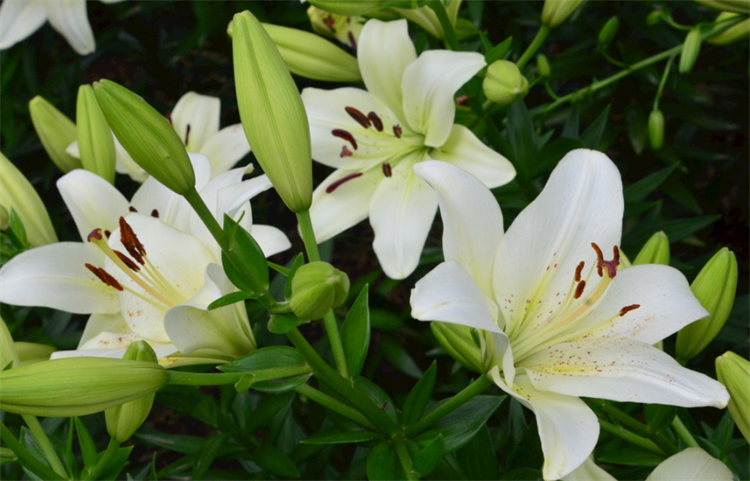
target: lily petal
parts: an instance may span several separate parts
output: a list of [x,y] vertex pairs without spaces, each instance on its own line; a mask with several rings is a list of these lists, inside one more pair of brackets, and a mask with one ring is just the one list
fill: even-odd
[[[50,359],[57,359],[75,357],[98,357],[120,359],[123,357],[130,343],[139,340],[145,340],[137,336],[131,339],[123,348],[94,347],[83,349],[64,351],[56,351],[51,355]],[[158,359],[166,358],[175,354],[178,352],[173,344],[158,344],[147,341],[153,349]],[[110,345],[105,336],[101,336],[105,346]]]
[[382,268],[386,275],[394,279],[403,279],[413,272],[417,266],[437,209],[437,196],[427,183],[412,172],[413,161],[404,159],[392,171],[392,176],[384,179],[375,190],[370,203],[370,222],[375,233],[373,247]]
[[414,173],[429,183],[437,194],[443,225],[443,249],[446,260],[455,260],[459,262],[479,286],[486,296],[492,296],[492,266],[495,254],[503,234],[503,220],[501,211],[495,198],[482,182],[472,175],[453,165],[443,162],[430,160],[414,164]]
[[365,23],[360,35],[357,50],[358,63],[363,80],[368,91],[387,105],[399,118],[403,118],[402,103],[402,80],[406,67],[417,59],[416,50],[408,34],[408,25],[405,19],[388,22],[383,22],[376,19],[371,19]]
[[241,124],[235,124],[222,129],[207,139],[200,149],[200,152],[208,157],[211,162],[211,176],[214,177],[221,173],[225,172],[232,168],[236,163],[248,154],[251,150],[250,146],[245,135]]
[[220,120],[220,98],[198,94],[194,92],[187,92],[177,102],[171,114],[172,125],[188,151],[199,153],[207,140],[219,132]]
[[489,148],[475,136],[473,132],[463,125],[454,124],[447,140],[439,147],[432,150],[429,155],[434,159],[448,162],[468,172],[481,181],[486,187],[493,188],[509,183],[516,175],[515,169],[508,159]]
[[733,479],[733,474],[725,464],[711,456],[703,450],[699,448],[688,448],[664,460],[648,477],[646,481],[672,481],[676,480],[687,481],[699,481],[703,480],[722,481],[729,481]]
[[[136,182],[143,183],[150,175],[138,165],[117,139],[118,138],[114,137],[116,160],[116,167],[115,165],[116,172],[127,175]],[[79,154],[74,156],[79,157]]]
[[57,182],[58,189],[77,226],[81,238],[84,242],[94,229],[100,228],[105,231],[112,232],[118,228],[119,217],[127,215],[129,204],[123,195],[111,184],[94,173],[80,169],[76,169],[61,177]]
[[81,243],[64,242],[31,249],[13,258],[0,269],[0,302],[15,305],[48,307],[78,314],[97,313],[116,313],[119,309],[117,292],[114,288],[108,287],[99,280],[85,266],[86,262],[100,267],[104,257],[102,253]]
[[569,474],[563,477],[561,481],[618,481],[603,469],[594,463],[593,456],[590,456],[585,462]]
[[291,244],[287,236],[279,229],[275,227],[267,225],[256,225],[258,224],[252,226],[250,232],[252,236],[256,241],[262,250],[265,257],[269,257],[277,253],[282,252],[290,248]]
[[7,49],[31,35],[43,25],[47,18],[47,15],[44,3],[37,0],[6,0],[0,7],[0,50]]
[[573,396],[583,396],[625,402],[653,403],[686,407],[709,406],[724,408],[730,398],[723,385],[705,375],[682,367],[666,353],[646,343],[624,339],[586,339],[574,342],[554,345],[523,360],[518,366],[524,367],[531,381],[537,389]]
[[439,321],[462,325],[498,333],[502,332],[496,323],[497,307],[481,290],[461,264],[454,260],[450,260],[440,264],[424,277],[417,282],[411,293],[410,301],[413,318],[424,321]]
[[[444,50],[432,50],[423,52],[418,59],[405,68],[401,85],[403,96],[403,108],[404,118],[412,130],[425,135],[424,146],[438,147],[444,144],[451,132],[455,115],[454,93],[486,65],[483,55],[473,52],[456,52]],[[369,90],[379,97],[373,90]]]
[[103,332],[108,332],[118,334],[131,334],[132,332],[122,316],[120,312],[113,314],[105,314],[95,313],[90,316],[86,324],[83,334],[78,344],[78,348],[82,348],[87,342]]
[[59,0],[52,2],[46,2],[45,5],[49,22],[68,42],[75,51],[81,55],[87,55],[94,52],[96,47],[94,36],[88,18],[86,8],[86,2],[83,0]]

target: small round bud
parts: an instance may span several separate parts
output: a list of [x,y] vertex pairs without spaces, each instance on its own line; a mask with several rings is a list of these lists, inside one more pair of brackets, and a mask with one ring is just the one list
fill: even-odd
[[680,74],[685,74],[690,72],[695,64],[695,63],[700,52],[701,44],[701,34],[700,29],[696,27],[691,30],[686,37],[680,56],[680,58],[678,70]]
[[638,254],[633,262],[633,265],[650,264],[656,264],[669,265],[670,257],[670,246],[668,236],[662,231],[661,231],[654,234],[646,243]]
[[658,10],[653,10],[646,18],[646,22],[648,26],[654,26],[658,24],[662,21],[663,16],[662,12]]
[[488,68],[483,84],[483,90],[488,100],[501,105],[506,105],[524,97],[528,93],[529,83],[514,63],[506,60],[498,60],[491,64]]
[[649,139],[650,145],[653,150],[658,150],[662,148],[664,137],[664,116],[660,110],[653,110],[649,116],[648,127]]
[[292,280],[292,296],[290,300],[290,306],[295,315],[303,319],[320,319],[331,309],[342,305],[346,300],[350,285],[348,275],[327,263],[318,261],[301,266],[296,272]]
[[747,386],[750,386],[750,361],[741,357],[733,352],[729,351],[716,359],[715,363],[718,380],[726,387],[730,395],[730,399],[727,407],[733,419],[746,440],[750,441],[750,391]]
[[613,16],[607,21],[599,33],[598,38],[598,43],[600,47],[606,47],[612,42],[616,35],[619,29],[620,24],[619,20],[617,16]]
[[45,150],[55,165],[65,173],[82,167],[80,160],[68,154],[66,150],[70,144],[76,140],[76,125],[64,114],[49,102],[40,96],[36,96],[29,103],[29,111],[34,128]]
[[539,54],[537,57],[537,69],[540,76],[544,78],[551,76],[551,69],[548,60],[545,55]]

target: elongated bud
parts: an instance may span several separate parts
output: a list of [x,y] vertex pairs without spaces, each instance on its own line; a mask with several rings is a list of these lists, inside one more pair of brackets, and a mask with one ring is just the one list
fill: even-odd
[[310,135],[307,117],[299,92],[277,48],[261,24],[249,11],[235,14],[233,21],[233,54],[238,105],[244,131],[257,159],[287,207],[295,213],[309,209],[312,201],[312,168]]
[[53,417],[67,417],[80,416],[97,412],[132,401],[156,392],[167,383],[168,375],[164,368],[157,364],[150,362],[117,359],[77,357],[50,360],[0,372],[0,410],[14,413]]
[[32,122],[36,131],[45,150],[55,165],[65,173],[82,167],[80,160],[68,154],[66,150],[69,145],[76,140],[76,125],[66,116],[45,99],[37,95],[29,103],[29,110]]
[[332,308],[338,307],[344,303],[347,297],[350,285],[348,276],[328,263],[317,261],[302,266],[297,270],[292,279],[292,296],[290,300],[290,306],[295,315],[303,319],[320,319]]
[[102,80],[93,86],[97,99],[111,129],[123,147],[137,164],[157,180],[176,193],[183,195],[195,187],[195,175],[184,144],[166,118],[161,115],[139,96],[117,83],[107,80]]
[[691,71],[695,63],[700,52],[701,44],[701,34],[700,29],[696,27],[690,30],[686,37],[680,56],[679,65],[678,70],[680,74],[685,74]]
[[506,105],[524,97],[528,92],[529,83],[514,63],[506,60],[497,60],[488,67],[487,73],[483,82],[483,89],[486,96],[490,101],[502,105]]
[[540,77],[549,77],[551,74],[551,69],[548,60],[545,55],[539,54],[537,57],[537,69]]
[[692,292],[711,315],[690,324],[679,331],[676,343],[676,352],[678,360],[686,361],[693,358],[699,353],[711,342],[721,329],[730,315],[735,298],[738,276],[738,269],[736,257],[733,252],[726,248],[722,248],[705,265],[691,285]]
[[470,327],[454,324],[439,322],[431,322],[430,325],[431,330],[440,344],[450,356],[460,364],[465,367],[476,372],[483,372],[483,358],[480,346],[478,346],[473,337]]
[[663,17],[663,13],[659,10],[655,10],[650,13],[649,14],[646,19],[646,22],[648,26],[654,26],[658,24],[662,21]]
[[336,14],[347,16],[361,15],[369,13],[379,9],[382,2],[379,0],[310,0],[309,3],[317,8]]
[[733,352],[729,351],[716,359],[715,363],[718,380],[726,387],[730,395],[730,399],[728,405],[728,409],[732,417],[746,440],[750,443],[750,388],[750,361],[741,357]]
[[598,38],[598,45],[601,47],[607,47],[614,39],[619,29],[620,22],[617,16],[613,16],[607,21],[599,33]]
[[653,150],[658,150],[662,148],[664,137],[664,116],[660,110],[653,110],[650,114],[648,122],[648,127],[649,141],[650,145]]
[[17,213],[24,225],[27,239],[32,247],[36,247],[56,242],[58,240],[47,211],[43,202],[32,185],[24,176],[4,155],[0,152],[0,204],[9,214],[12,208]]
[[331,38],[336,38],[339,42],[344,43],[356,51],[358,39],[366,19],[360,16],[347,16],[330,13],[313,6],[307,8],[307,15],[310,20],[313,31],[317,34]]
[[670,246],[668,236],[662,231],[660,231],[651,236],[633,261],[633,265],[650,264],[656,264],[669,265],[670,257]]
[[750,3],[746,0],[696,0],[698,3],[714,9],[726,12],[732,12],[744,14],[750,14]]
[[113,184],[115,176],[115,150],[114,139],[106,119],[99,106],[93,88],[89,85],[83,85],[79,87],[77,103],[77,135],[80,158],[84,169],[95,173],[109,182]]
[[20,360],[11,335],[3,319],[0,316],[0,371],[9,368],[15,368],[20,366]]
[[56,351],[55,347],[50,345],[25,342],[16,342],[14,343],[20,362],[21,366],[49,360],[52,353]]
[[[105,410],[105,417],[108,434],[121,443],[129,439],[145,420],[150,412],[155,396],[155,392],[116,407]],[[146,341],[138,341],[130,344],[122,359],[157,363],[157,357],[154,351]]]
[[[746,18],[746,19],[724,31],[718,35],[707,40],[708,43],[718,45],[726,45],[741,40],[750,36],[750,18]],[[716,22],[718,23],[733,17],[735,17],[739,14],[728,12],[723,12],[717,17]]]
[[565,20],[582,2],[582,0],[545,0],[541,19],[543,24],[544,24],[550,28],[555,28]]

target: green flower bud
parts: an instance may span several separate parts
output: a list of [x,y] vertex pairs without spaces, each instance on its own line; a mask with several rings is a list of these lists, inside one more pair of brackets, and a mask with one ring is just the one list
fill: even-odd
[[83,85],[79,87],[77,103],[77,135],[80,157],[83,168],[100,176],[109,182],[114,184],[115,172],[115,146],[111,131],[97,101],[96,96],[91,86]]
[[[105,417],[108,434],[121,443],[129,439],[145,420],[150,412],[155,396],[155,392],[116,407],[105,410]],[[149,362],[157,364],[157,356],[149,344],[145,341],[138,341],[130,344],[122,359]]]
[[487,73],[483,82],[483,89],[486,96],[490,101],[502,105],[506,105],[524,97],[528,93],[529,83],[514,63],[506,60],[497,60],[488,67]]
[[328,263],[317,261],[301,266],[296,272],[292,280],[292,296],[290,300],[290,306],[295,315],[303,319],[320,319],[331,309],[342,305],[346,300],[350,285],[348,276]]
[[66,173],[75,169],[83,167],[80,160],[68,154],[66,150],[71,143],[77,139],[76,126],[71,120],[41,96],[36,96],[29,103],[29,110],[32,122],[36,131],[45,150],[55,165],[62,171]]
[[545,0],[541,19],[543,24],[551,28],[555,28],[565,20],[582,2],[582,0]]
[[105,358],[76,357],[50,360],[0,372],[0,410],[20,414],[54,417],[67,417],[80,416],[97,412],[135,400],[154,393],[166,385],[168,378],[166,370],[157,363]]
[[[707,40],[708,43],[718,45],[726,45],[732,43],[750,36],[750,18],[748,18],[724,31],[718,35]],[[716,19],[717,23],[736,16],[739,14],[727,12],[722,12]]]
[[237,98],[243,129],[257,159],[287,207],[294,212],[309,210],[312,200],[312,168],[310,134],[307,116],[299,92],[279,52],[267,32],[253,15],[246,11],[235,15],[233,21],[233,52]]
[[649,142],[652,149],[654,150],[658,150],[662,148],[664,137],[664,116],[660,110],[653,110],[649,116],[648,125]]
[[617,16],[613,16],[607,21],[599,33],[598,38],[598,45],[601,47],[606,47],[612,42],[616,35],[619,29],[620,24],[619,20]]
[[332,13],[346,16],[350,16],[366,14],[374,11],[380,8],[381,0],[310,0],[309,3],[318,8]]
[[646,22],[648,26],[654,26],[658,24],[662,21],[663,17],[663,16],[662,12],[658,10],[655,10],[650,13],[649,14],[646,19]]
[[25,342],[15,342],[15,347],[19,357],[21,366],[49,360],[52,353],[56,351],[55,347],[50,345]]
[[691,71],[695,63],[700,52],[701,44],[701,34],[700,29],[696,27],[690,30],[686,37],[680,56],[679,65],[678,70],[680,74],[685,74]]
[[693,358],[699,353],[711,342],[721,329],[730,315],[733,305],[736,292],[738,276],[738,267],[735,254],[727,248],[723,248],[710,259],[699,273],[691,285],[691,291],[711,315],[690,324],[679,331],[676,343],[676,350],[677,358],[685,361]]
[[3,319],[0,316],[0,372],[8,367],[13,368],[19,367],[20,363],[20,360],[11,335]]
[[183,142],[167,119],[150,106],[145,100],[121,85],[108,80],[103,80],[94,83],[94,89],[97,99],[111,129],[120,143],[137,164],[161,183],[176,193],[183,195],[195,187],[195,174]]
[[750,362],[733,352],[729,351],[716,359],[715,363],[718,380],[726,387],[730,395],[730,399],[727,407],[738,428],[748,442],[750,442],[750,391],[747,386],[750,386]]
[[669,265],[670,257],[670,246],[668,236],[662,231],[660,231],[651,236],[638,254],[633,262],[633,265],[650,264],[656,264]]
[[36,247],[57,242],[58,240],[45,206],[35,189],[19,170],[0,152],[0,204],[9,214],[12,208],[18,215],[23,223],[29,243],[32,247]]
[[465,367],[476,372],[483,372],[483,358],[480,346],[478,346],[473,337],[471,332],[472,328],[466,326],[441,322],[431,322],[430,325],[431,330],[439,343],[452,358]]
[[746,0],[695,0],[699,3],[706,6],[720,11],[750,14],[750,3]]
[[551,69],[548,60],[545,55],[539,54],[537,57],[537,69],[540,77],[549,77],[551,74]]

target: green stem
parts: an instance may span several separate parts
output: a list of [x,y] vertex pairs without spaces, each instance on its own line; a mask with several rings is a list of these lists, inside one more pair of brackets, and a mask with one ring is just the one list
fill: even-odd
[[409,438],[413,437],[432,426],[444,417],[476,396],[480,394],[489,387],[493,383],[484,375],[482,375],[468,386],[454,396],[450,398],[429,412],[417,422],[405,428],[405,436]]
[[86,476],[81,479],[85,481],[101,479],[101,476],[108,467],[118,450],[120,443],[113,438],[111,438],[109,444],[101,458]]
[[36,416],[28,415],[21,415],[34,436],[51,468],[62,477],[67,477],[67,473],[60,459],[50,441],[47,435]]
[[620,426],[615,425],[599,418],[600,427],[605,431],[625,441],[658,455],[662,456],[666,454],[652,441],[637,435]]
[[294,389],[296,392],[325,407],[347,418],[370,429],[378,431],[376,427],[358,411],[343,403],[306,384],[303,384]]
[[287,366],[253,371],[226,373],[194,373],[168,370],[168,384],[175,385],[185,385],[202,386],[223,385],[236,383],[246,376],[253,376],[253,382],[259,382],[296,376],[312,372],[312,369],[306,364],[298,364],[300,365]]
[[672,422],[672,426],[682,441],[689,447],[701,447],[678,416],[675,416]]
[[11,449],[18,459],[21,464],[43,479],[50,480],[63,480],[67,478],[60,475],[52,469],[45,465],[26,449],[14,436],[4,423],[0,422],[0,438],[7,448]]
[[542,24],[531,44],[530,44],[516,63],[516,64],[520,71],[525,65],[533,56],[538,50],[546,39],[551,29],[546,25]]
[[206,226],[221,248],[222,250],[226,251],[230,249],[226,236],[223,230],[200,196],[195,188],[191,188],[188,192],[184,194],[184,197],[194,210],[201,220]]
[[358,390],[354,389],[350,381],[342,377],[323,360],[296,328],[286,334],[289,339],[304,357],[306,361],[312,368],[315,376],[321,381],[333,389],[340,395],[352,403],[354,407],[358,410],[380,431],[391,436],[401,431],[401,426]]
[[455,30],[449,18],[445,7],[441,1],[435,1],[429,3],[430,8],[435,12],[442,27],[446,43],[450,50],[455,51],[461,51],[461,47],[458,41]]
[[653,110],[658,110],[659,102],[668,77],[675,56],[674,55],[669,58],[658,88],[653,104]]
[[411,457],[404,440],[401,436],[398,436],[393,439],[393,444],[403,470],[406,476],[407,481],[411,481],[418,480],[419,478],[413,468]]
[[626,413],[605,401],[602,401],[600,405],[603,411],[607,414],[614,420],[629,430],[641,436],[648,438],[656,444],[660,450],[669,455],[676,454],[678,450],[677,446],[666,436],[662,433],[654,433],[650,431],[648,426],[636,420]]
[[315,262],[321,260],[310,216],[309,209],[296,213],[299,225],[301,235],[308,257],[309,262]]

